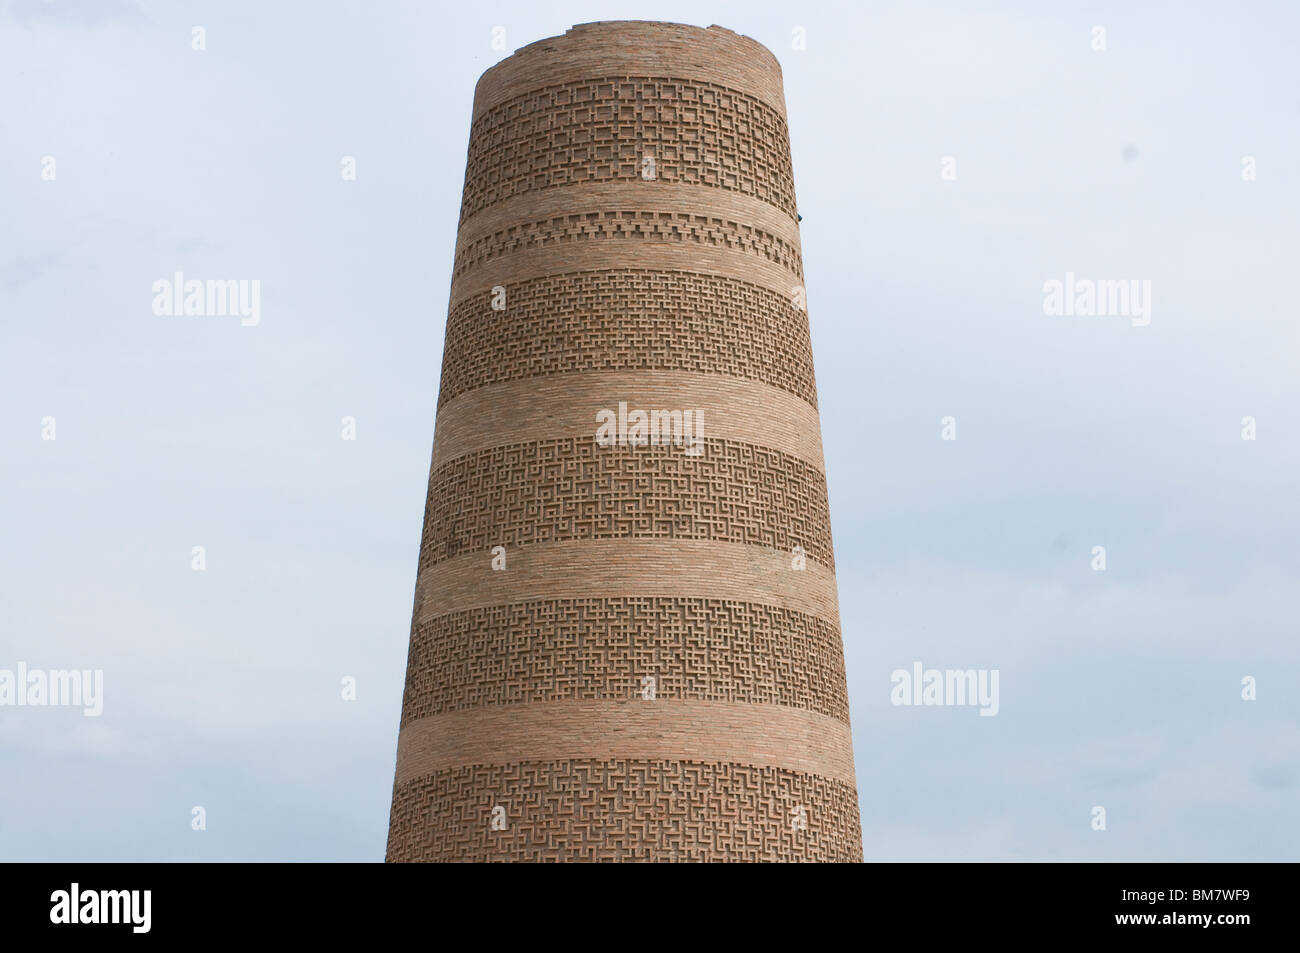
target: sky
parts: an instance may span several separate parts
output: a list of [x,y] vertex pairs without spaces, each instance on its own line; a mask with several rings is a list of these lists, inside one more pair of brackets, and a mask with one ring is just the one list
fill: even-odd
[[[873,861],[1256,861],[1300,859],[1300,500],[1300,312],[1295,277],[1300,238],[1300,7],[1288,2],[1200,3],[305,3],[0,0],[0,668],[103,670],[103,709],[0,706],[0,860],[381,860],[384,854],[407,645],[473,88],[481,72],[517,48],[590,20],[651,19],[726,27],[766,44],[783,66],[825,452],[866,859]],[[923,668],[998,671],[999,712],[892,704],[892,672]],[[260,281],[259,319],[156,315],[153,284],[175,275]],[[1147,315],[1045,314],[1045,285],[1065,278],[1150,282]],[[355,418],[356,440],[341,440],[341,418]]]

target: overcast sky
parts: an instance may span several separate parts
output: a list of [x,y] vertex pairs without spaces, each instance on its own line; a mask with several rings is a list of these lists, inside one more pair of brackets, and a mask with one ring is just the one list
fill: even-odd
[[[1300,502],[1300,307],[1295,276],[1300,245],[1300,16],[1294,3],[678,3],[302,3],[13,0],[0,7],[0,667],[103,669],[105,711],[0,707],[0,858],[31,860],[380,860],[383,856],[451,267],[475,80],[511,50],[590,20],[635,18],[722,25],[767,44],[784,68],[829,487],[866,856],[874,860],[1293,860],[1300,856]],[[261,281],[260,321],[154,315],[152,284],[175,274]],[[892,671],[924,667],[999,670],[1000,712],[890,705]],[[1150,281],[1150,319],[1044,315],[1044,283],[1066,277]],[[341,417],[356,417],[357,440],[340,440]],[[344,675],[357,679],[357,701],[339,698]],[[207,572],[191,570],[193,546],[206,548]],[[193,806],[206,808],[207,831],[191,830]],[[341,157],[356,157],[356,181],[341,178]],[[505,27],[507,51],[491,49],[493,27]],[[1106,571],[1093,571],[1093,546],[1106,547]],[[1257,679],[1257,701],[1242,700],[1244,677]],[[940,439],[945,416],[955,417],[957,440]]]

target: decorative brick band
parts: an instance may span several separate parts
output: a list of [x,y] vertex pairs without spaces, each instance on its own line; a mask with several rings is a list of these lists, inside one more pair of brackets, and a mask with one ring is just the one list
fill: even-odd
[[703,185],[752,195],[796,217],[788,131],[783,116],[757,98],[721,85],[677,77],[593,77],[544,87],[518,95],[477,116],[472,126],[461,212],[462,223],[482,209],[504,199],[533,190],[608,181],[646,181],[646,157],[653,159],[653,180]]
[[[843,781],[771,767],[675,760],[584,760],[529,761],[500,765],[471,765],[432,772],[395,785],[387,853],[387,861],[758,861],[859,862],[863,856],[855,786]],[[493,830],[494,807],[501,828]]]
[[608,369],[688,370],[760,381],[790,392],[816,407],[816,393],[807,314],[795,307],[790,296],[741,280],[691,272],[623,269],[552,275],[506,286],[506,309],[493,311],[490,290],[455,302],[447,319],[439,406],[467,391],[490,383],[585,370]]
[[628,596],[693,597],[768,604],[819,617],[838,627],[835,577],[829,569],[809,559],[803,571],[794,571],[790,554],[742,544],[711,540],[634,539],[573,540],[535,544],[508,551],[505,571],[491,570],[492,554],[484,549],[420,567],[416,586],[413,627],[448,612],[519,602],[552,599],[578,599],[609,593]]
[[641,698],[650,677],[656,699],[691,699],[777,705],[817,712],[847,723],[849,718],[841,637],[837,625],[817,617],[770,605],[701,598],[615,597],[534,601],[445,613],[413,627],[401,724],[438,714],[482,706],[569,700],[623,700]]
[[746,763],[812,773],[852,783],[854,776],[849,725],[818,713],[772,705],[680,699],[637,700],[633,701],[567,701],[485,707],[449,712],[409,722],[399,733],[396,775],[397,783],[435,771],[468,764],[499,764],[531,759],[558,760],[582,758],[655,760],[679,757],[689,760]]
[[[602,208],[513,225],[459,245],[453,270],[453,278],[460,278],[470,271],[514,254],[545,248],[553,250],[616,243],[635,249],[648,245],[662,244],[730,250],[780,266],[802,281],[802,266],[798,247],[774,233],[750,224],[698,213],[638,208]],[[553,270],[573,270],[560,267]]]
[[453,281],[450,299],[453,306],[463,298],[488,293],[494,288],[559,273],[582,271],[620,270],[630,268],[665,271],[684,271],[730,278],[740,277],[782,295],[791,295],[804,286],[787,269],[764,259],[758,259],[733,249],[686,245],[681,243],[648,243],[607,242],[591,244],[570,245],[561,251],[551,248],[536,248],[492,263],[487,267],[476,269]]
[[789,552],[800,545],[810,558],[834,569],[825,476],[815,467],[779,451],[725,440],[705,439],[702,456],[688,456],[682,446],[665,445],[600,447],[592,435],[501,446],[455,458],[430,474],[421,558],[426,564],[499,545],[509,548],[542,542],[577,539],[654,538],[724,540]]

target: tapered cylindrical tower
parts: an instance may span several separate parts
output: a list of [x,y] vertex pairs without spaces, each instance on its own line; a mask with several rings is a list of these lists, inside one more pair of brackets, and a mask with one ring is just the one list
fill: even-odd
[[386,854],[389,860],[860,860],[861,844],[826,487],[781,74],[775,58],[760,44],[723,29],[640,22],[590,23],[523,48],[485,73],[477,85],[456,250]]

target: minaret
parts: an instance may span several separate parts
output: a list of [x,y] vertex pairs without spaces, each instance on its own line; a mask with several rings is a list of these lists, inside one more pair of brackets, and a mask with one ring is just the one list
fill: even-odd
[[781,71],[766,47],[724,29],[643,22],[600,22],[529,45],[485,72],[476,86],[414,609],[387,852],[388,861],[594,860],[856,861],[862,852],[827,495]]

